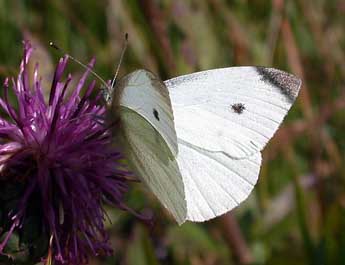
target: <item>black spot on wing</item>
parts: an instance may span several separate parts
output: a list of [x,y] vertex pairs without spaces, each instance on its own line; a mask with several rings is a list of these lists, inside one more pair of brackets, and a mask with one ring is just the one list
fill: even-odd
[[295,76],[279,70],[271,68],[259,67],[255,67],[257,73],[261,76],[261,80],[270,84],[273,85],[279,89],[281,93],[285,95],[291,103],[295,100],[298,94],[301,83],[301,80],[296,77]]
[[234,103],[236,104],[232,104],[231,107],[234,112],[238,114],[242,114],[245,109],[245,107],[243,103]]
[[160,120],[158,111],[155,109],[153,109],[153,114],[157,121],[158,120],[159,121]]

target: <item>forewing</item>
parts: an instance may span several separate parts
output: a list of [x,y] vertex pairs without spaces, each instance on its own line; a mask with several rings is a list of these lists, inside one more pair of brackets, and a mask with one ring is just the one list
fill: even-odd
[[179,139],[208,151],[224,153],[234,158],[244,158],[261,151],[277,129],[298,95],[301,82],[298,78],[282,71],[271,68],[255,67],[232,67],[201,72],[175,78],[165,81],[169,91],[174,112],[176,133]]
[[177,139],[174,124],[174,118],[169,95],[169,92],[164,83],[156,77],[151,72],[144,70],[138,70],[121,79],[119,84],[115,88],[115,97],[117,97],[116,92],[120,92],[118,103],[115,99],[115,103],[133,110],[140,115],[155,128],[166,142],[170,148],[171,152],[175,155],[177,154]]
[[121,145],[131,167],[135,174],[141,178],[160,201],[169,211],[180,224],[185,221],[187,212],[183,180],[178,167],[175,157],[170,148],[157,130],[144,118],[136,112],[126,107],[120,107],[121,125],[120,131],[115,135],[119,136],[114,140]]

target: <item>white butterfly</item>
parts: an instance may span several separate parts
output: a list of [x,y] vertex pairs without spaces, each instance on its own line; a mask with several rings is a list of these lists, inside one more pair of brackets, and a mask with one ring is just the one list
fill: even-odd
[[187,220],[196,221],[204,221],[226,213],[247,198],[257,181],[261,163],[261,151],[277,129],[298,95],[301,81],[294,76],[273,68],[253,67],[232,67],[201,72],[174,78],[163,82],[146,70],[138,70],[124,77],[116,84],[109,109],[109,118],[120,122],[120,126],[114,130],[114,141],[122,147],[132,169],[145,183],[180,224]]

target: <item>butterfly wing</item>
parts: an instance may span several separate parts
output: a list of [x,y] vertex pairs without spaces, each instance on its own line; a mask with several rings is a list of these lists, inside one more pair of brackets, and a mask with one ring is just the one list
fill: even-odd
[[115,89],[115,102],[116,106],[123,106],[133,110],[151,124],[151,126],[159,132],[170,148],[172,153],[176,155],[178,151],[177,146],[177,139],[174,124],[174,118],[170,100],[169,93],[164,83],[151,72],[144,70],[138,70],[121,79],[120,82]]
[[179,169],[183,179],[187,208],[186,220],[195,221],[205,221],[225,213],[237,206],[248,197],[257,181],[261,163],[261,154],[260,152],[243,159],[233,159],[223,153],[207,151],[179,140],[179,153],[177,159]]
[[187,208],[186,220],[203,221],[213,218],[230,210],[239,204],[249,195],[257,180],[261,163],[261,156],[260,152],[279,126],[298,94],[301,82],[295,77],[284,72],[269,68],[245,67],[235,67],[201,72],[172,79],[165,82],[169,90],[174,113],[179,153],[177,157],[178,166],[183,179]]
[[173,106],[175,121],[175,126],[178,138],[195,146],[214,152],[223,152],[234,158],[244,158],[254,154],[262,149],[278,128],[298,94],[301,82],[298,78],[282,71],[271,68],[255,67],[232,67],[201,72],[170,79],[165,82],[168,88]]
[[176,159],[177,149],[177,140],[173,120],[173,115],[168,91],[163,82],[158,80],[153,74],[144,70],[139,70],[123,78],[115,88],[115,92],[112,109],[111,113],[119,113],[121,123],[114,133],[114,142],[121,146],[131,168],[137,176],[139,176],[161,202],[172,214],[177,221],[181,224],[186,218],[187,212],[183,180],[178,167]]

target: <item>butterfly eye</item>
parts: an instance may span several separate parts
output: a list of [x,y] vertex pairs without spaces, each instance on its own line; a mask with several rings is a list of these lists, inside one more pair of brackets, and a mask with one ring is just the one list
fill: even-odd
[[153,114],[155,118],[159,121],[160,119],[159,118],[159,114],[157,110],[155,109],[153,109]]

